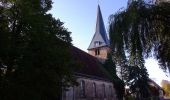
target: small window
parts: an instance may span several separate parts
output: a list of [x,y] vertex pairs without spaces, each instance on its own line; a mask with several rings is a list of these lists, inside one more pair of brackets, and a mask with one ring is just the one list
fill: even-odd
[[100,46],[102,42],[99,41],[95,41],[94,43],[95,47],[96,47]]
[[98,49],[95,50],[95,55],[100,55],[100,50]]
[[104,83],[102,87],[103,87],[103,93],[105,99],[106,96],[106,89]]
[[82,80],[80,83],[80,95],[81,97],[85,97],[85,81]]
[[96,97],[97,96],[96,89],[96,85],[97,84],[93,83],[93,97]]

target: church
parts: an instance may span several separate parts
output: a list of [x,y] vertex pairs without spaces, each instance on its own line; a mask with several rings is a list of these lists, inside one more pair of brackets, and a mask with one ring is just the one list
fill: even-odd
[[77,86],[69,87],[67,91],[63,91],[62,96],[62,100],[117,100],[116,97],[116,93],[114,87],[114,85],[109,77],[109,76],[108,72],[104,69],[102,63],[106,60],[107,56],[107,55],[110,51],[109,45],[110,46],[109,40],[106,33],[105,26],[103,21],[102,14],[100,8],[100,7],[98,4],[97,13],[96,27],[94,35],[88,48],[88,53],[85,52],[73,46],[72,46],[70,51],[72,56],[72,59],[81,63],[82,67],[80,70],[75,71],[74,75],[79,85]]

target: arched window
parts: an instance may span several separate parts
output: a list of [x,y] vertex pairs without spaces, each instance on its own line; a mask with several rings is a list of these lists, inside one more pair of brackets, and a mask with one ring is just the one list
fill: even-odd
[[102,85],[103,89],[103,93],[105,99],[106,96],[106,91],[105,84]]
[[97,96],[96,89],[96,84],[94,82],[92,86],[93,86],[93,97],[96,97]]
[[95,51],[95,55],[100,55],[100,51],[98,47]]
[[85,81],[83,79],[80,83],[80,95],[81,97],[85,97]]
[[113,90],[112,86],[109,86],[110,97],[113,97]]

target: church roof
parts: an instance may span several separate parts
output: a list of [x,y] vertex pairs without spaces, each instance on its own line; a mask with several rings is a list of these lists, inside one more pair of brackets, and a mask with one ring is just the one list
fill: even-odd
[[98,59],[81,50],[73,46],[72,45],[71,50],[72,59],[81,65],[80,68],[77,68],[79,69],[74,72],[77,74],[83,76],[87,76],[91,78],[102,79],[102,80],[106,80],[110,81],[110,80],[109,76],[110,77],[107,71],[103,68],[102,64],[98,61]]
[[[90,44],[88,48],[88,50],[91,49],[104,46],[109,46],[109,42],[106,32],[105,27],[102,16],[99,4],[98,6],[97,13],[96,28],[95,33]],[[99,42],[99,45],[96,45],[97,42]]]

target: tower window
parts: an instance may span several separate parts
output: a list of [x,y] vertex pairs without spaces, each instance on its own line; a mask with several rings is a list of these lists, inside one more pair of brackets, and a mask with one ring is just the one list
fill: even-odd
[[94,43],[95,47],[97,47],[102,44],[101,43],[100,41],[95,41]]
[[100,50],[98,49],[95,50],[95,55],[100,55]]

